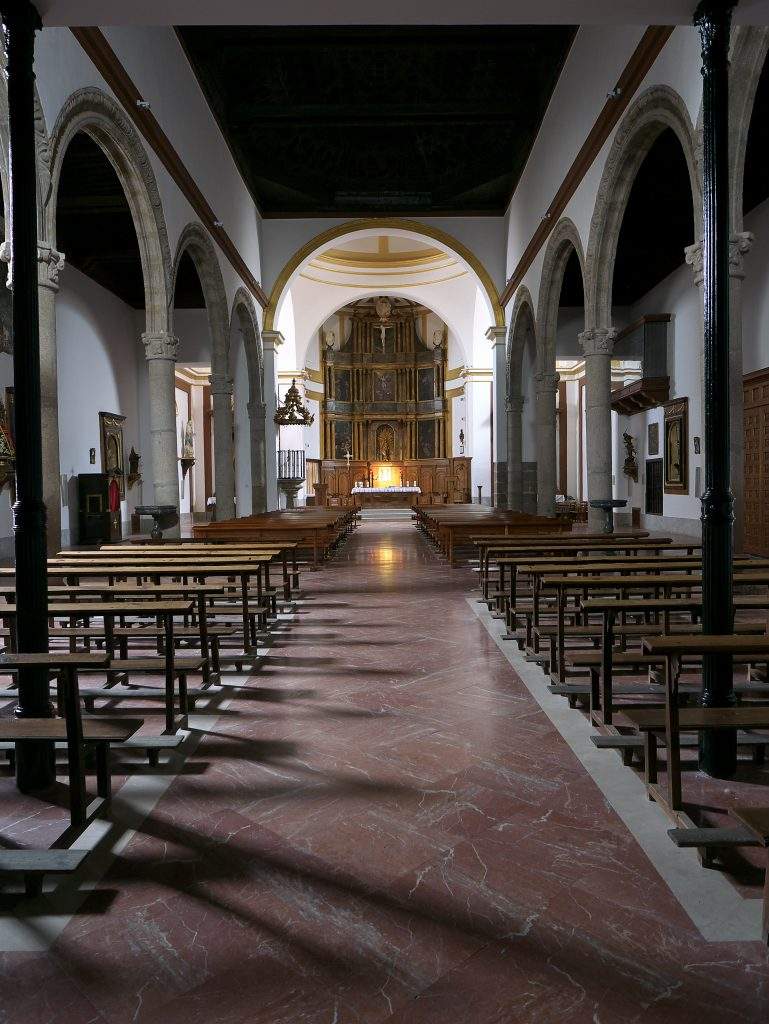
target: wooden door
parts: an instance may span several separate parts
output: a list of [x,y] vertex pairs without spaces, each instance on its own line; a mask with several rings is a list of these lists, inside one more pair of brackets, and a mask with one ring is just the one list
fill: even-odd
[[769,368],[744,376],[744,548],[746,552],[769,556]]

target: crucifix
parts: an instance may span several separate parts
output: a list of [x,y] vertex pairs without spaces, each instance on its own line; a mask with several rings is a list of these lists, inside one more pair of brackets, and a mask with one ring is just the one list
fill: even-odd
[[348,471],[349,471],[351,459],[351,453],[348,445],[345,452],[344,457],[346,461]]

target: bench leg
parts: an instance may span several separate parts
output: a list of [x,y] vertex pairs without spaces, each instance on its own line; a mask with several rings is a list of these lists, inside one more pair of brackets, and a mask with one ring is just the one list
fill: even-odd
[[657,783],[658,779],[657,740],[653,732],[650,730],[644,733],[644,751],[645,773],[645,779],[647,786],[649,786]]
[[97,791],[98,795],[107,801],[111,800],[110,746],[108,742],[99,742],[95,744],[95,752],[97,783]]

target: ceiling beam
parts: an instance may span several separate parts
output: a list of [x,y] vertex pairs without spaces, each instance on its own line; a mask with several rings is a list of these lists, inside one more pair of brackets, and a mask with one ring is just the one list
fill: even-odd
[[249,269],[232,240],[222,226],[217,226],[217,218],[200,189],[150,109],[138,105],[143,97],[99,28],[71,28],[72,32],[148,144],[155,153],[211,235],[233,268],[263,308],[268,304],[268,297]]
[[613,130],[626,110],[637,90],[673,31],[673,26],[650,26],[645,32],[618,79],[615,89],[608,97],[593,126],[572,164],[501,294],[500,300],[503,307],[509,303],[528,270],[554,228],[563,212]]

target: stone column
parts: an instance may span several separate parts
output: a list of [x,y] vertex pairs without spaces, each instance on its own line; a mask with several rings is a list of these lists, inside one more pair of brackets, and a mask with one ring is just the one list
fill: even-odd
[[235,477],[232,400],[233,390],[233,379],[226,374],[212,373],[209,378],[213,411],[216,508],[217,522],[235,518]]
[[[46,512],[43,497],[37,247],[35,115],[34,106],[34,33],[40,26],[39,15],[31,3],[18,0],[10,4],[5,0],[0,6],[6,37],[10,156],[10,195],[5,197],[11,211],[10,232],[14,278],[12,316],[16,413],[17,499],[13,507],[16,566],[17,640],[20,653],[39,653],[48,651],[47,579],[46,572]],[[53,743],[24,742],[17,744],[16,778],[18,788],[25,793],[45,789],[55,781]],[[19,718],[51,716],[47,669],[28,665],[18,673],[18,702],[14,715]]]
[[265,418],[265,436],[266,456],[265,460],[266,476],[266,496],[267,510],[272,511],[279,507],[277,480],[277,451],[276,447],[274,418],[277,408],[278,397],[277,380],[278,349],[284,340],[282,333],[275,330],[262,332],[264,379]]
[[522,413],[524,402],[524,397],[518,393],[509,397],[507,404],[507,433],[508,475],[507,479],[508,489],[508,508],[514,511],[523,511],[523,477],[522,458],[523,448]]
[[[179,508],[178,464],[175,407],[175,361],[179,341],[168,331],[142,333],[142,340],[148,365],[149,416],[151,443],[150,460],[151,464],[155,504],[168,504]],[[177,530],[163,531],[173,536]]]
[[266,511],[267,506],[266,473],[265,469],[266,460],[265,421],[266,408],[264,402],[250,401],[248,405],[250,432],[252,498],[252,513],[257,514]]
[[505,327],[492,326],[486,332],[486,338],[491,342],[492,358],[493,384],[492,392],[493,400],[492,414],[493,418],[493,465],[494,503],[496,507],[507,507],[508,488],[507,477],[507,421],[506,404],[507,384],[506,331]]
[[560,378],[556,372],[544,372],[536,374],[536,428],[537,450],[537,515],[551,516],[554,512],[557,471],[556,432],[556,409],[555,400]]
[[[611,370],[611,360],[616,334],[615,328],[602,328],[584,331],[578,336],[585,358],[585,378],[587,485],[588,500],[612,499]],[[599,510],[590,508],[588,512],[588,522],[591,529],[602,530],[606,515]]]
[[[38,243],[38,293],[40,340],[41,429],[42,435],[43,493],[47,514],[47,548],[50,555],[61,548],[60,456],[59,447],[56,328],[55,296],[59,288],[59,274],[64,264],[64,255],[49,247]],[[76,517],[77,509],[70,509],[70,517]],[[70,520],[70,538],[73,524]]]

